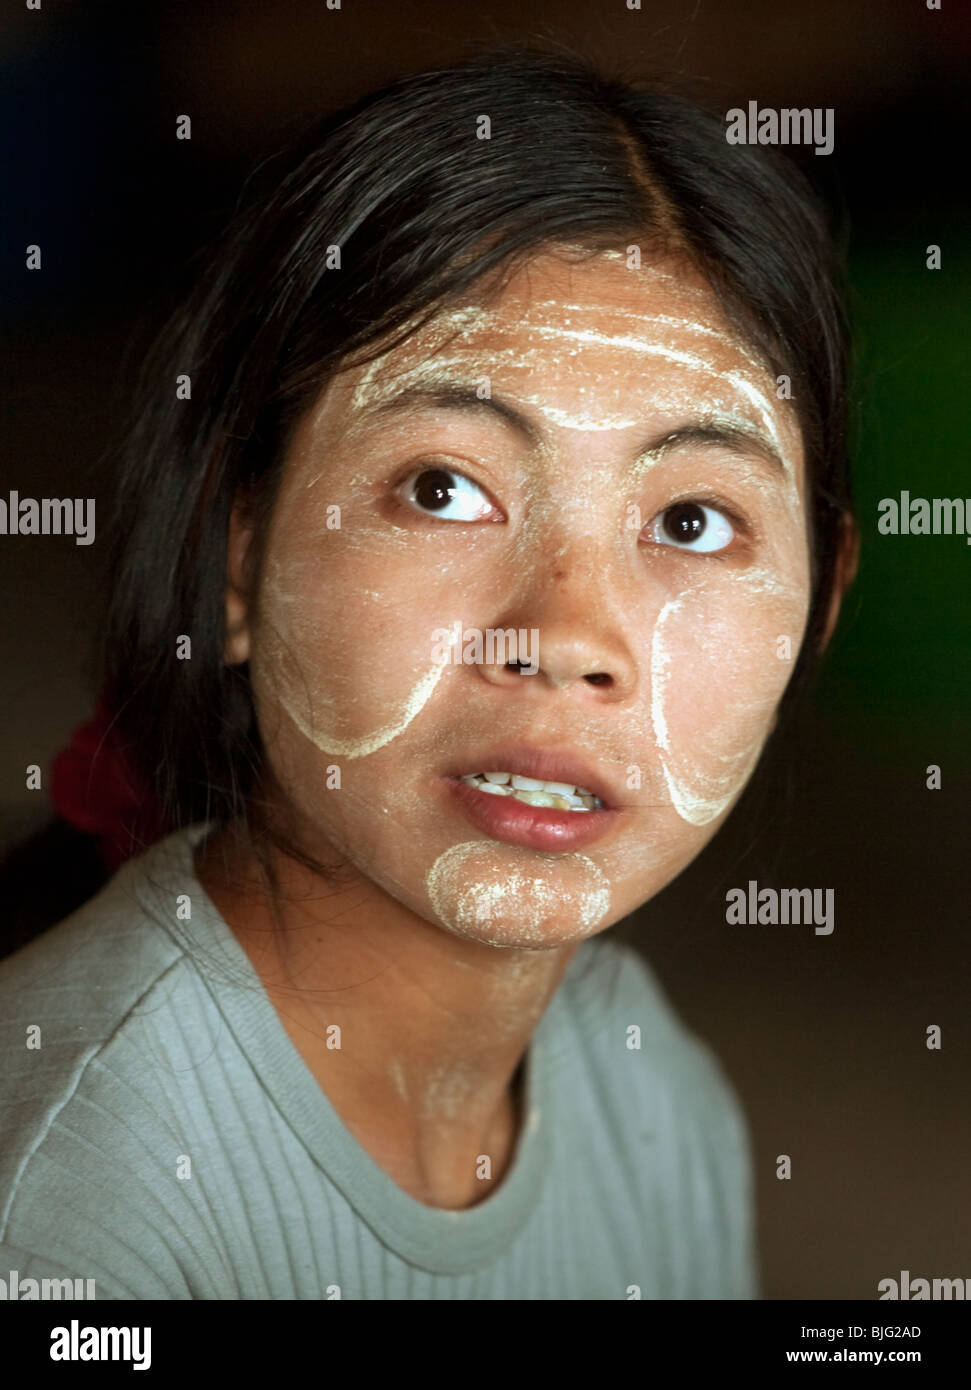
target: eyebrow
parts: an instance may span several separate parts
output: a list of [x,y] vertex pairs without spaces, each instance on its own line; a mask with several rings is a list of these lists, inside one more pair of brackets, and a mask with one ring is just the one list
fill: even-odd
[[[759,458],[780,474],[786,475],[789,470],[778,449],[759,428],[738,417],[705,416],[647,441],[636,451],[634,465],[648,458],[657,460],[668,453],[688,447],[712,447],[736,454],[740,452]],[[494,395],[480,398],[474,386],[455,382],[437,382],[412,385],[365,410],[364,419],[406,411],[411,408],[451,409],[491,416],[501,420],[534,448],[542,442],[541,432],[529,418],[507,400]]]
[[772,471],[786,476],[789,470],[779,451],[759,429],[740,419],[725,420],[709,418],[680,427],[652,443],[638,454],[637,463],[647,458],[659,459],[669,452],[692,446],[713,447],[737,454],[742,453],[755,457],[770,465]]
[[406,410],[415,406],[429,408],[462,410],[470,413],[489,414],[499,418],[512,428],[534,447],[541,442],[540,432],[522,412],[507,401],[495,396],[480,397],[474,386],[457,383],[433,383],[414,385],[367,409],[365,413],[366,417],[388,414]]

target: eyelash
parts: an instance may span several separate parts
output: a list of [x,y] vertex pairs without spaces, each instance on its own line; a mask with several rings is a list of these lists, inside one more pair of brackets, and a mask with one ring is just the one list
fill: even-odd
[[[432,459],[419,465],[410,467],[406,472],[399,474],[391,484],[391,488],[396,500],[402,508],[412,515],[417,515],[433,522],[441,520],[432,513],[421,510],[406,500],[402,495],[406,484],[415,482],[427,473],[441,472],[470,483],[488,497],[490,505],[502,513],[503,509],[494,499],[490,489],[462,470],[446,462]],[[444,525],[478,524],[474,519],[463,521],[453,518],[444,520]]]
[[[719,494],[711,493],[685,495],[674,498],[663,508],[651,516],[642,529],[646,528],[674,507],[693,504],[710,507],[725,516],[732,526],[748,540],[755,538],[756,534],[752,520],[733,503]],[[501,511],[499,504],[492,499],[488,489],[469,475],[454,467],[440,461],[430,461],[417,467],[412,467],[392,484],[393,491],[401,506],[411,514],[423,517],[433,522],[439,519],[431,513],[422,511],[400,496],[401,491],[407,483],[418,480],[424,473],[440,471],[464,480],[472,484],[490,497],[491,505]],[[464,522],[448,518],[444,525],[479,524],[471,520]],[[707,552],[685,552],[715,556],[726,554],[730,546],[721,551]],[[673,545],[672,549],[682,549]]]
[[674,499],[654,516],[660,516],[672,508],[680,505],[693,504],[711,507],[724,515],[733,525],[738,530],[750,539],[754,533],[753,522],[737,508],[736,504],[717,494],[694,494]]

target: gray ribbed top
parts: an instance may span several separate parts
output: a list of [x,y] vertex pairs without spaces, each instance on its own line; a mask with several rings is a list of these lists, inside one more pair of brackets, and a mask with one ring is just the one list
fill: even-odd
[[[604,935],[581,945],[531,1039],[525,1070],[525,1126],[503,1181],[484,1203],[456,1213],[424,1206],[396,1185],[349,1132],[295,1048],[243,950],[196,878],[191,851],[207,829],[199,825],[170,837],[122,869],[94,900],[0,965],[0,1278],[95,1278],[98,1298],[626,1299],[642,1298],[743,1298],[757,1296],[753,1251],[751,1179],[747,1136],[737,1101],[712,1054],[684,1029],[639,955]],[[629,1047],[631,1025],[640,1028],[640,1049]]]

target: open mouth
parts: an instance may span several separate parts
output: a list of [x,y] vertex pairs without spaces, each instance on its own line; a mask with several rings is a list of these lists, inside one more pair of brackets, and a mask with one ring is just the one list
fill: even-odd
[[463,775],[460,780],[470,784],[489,795],[510,798],[530,806],[555,810],[583,813],[604,808],[604,802],[587,788],[564,782],[542,780],[504,771],[492,771]]
[[450,774],[442,779],[469,822],[478,830],[493,839],[540,852],[559,853],[581,850],[612,831],[622,813],[586,785],[565,779],[582,771],[579,767],[570,767],[567,757],[515,755],[520,763],[567,763],[560,767],[539,767],[532,770],[558,773],[557,781],[502,769],[499,756],[488,772]]

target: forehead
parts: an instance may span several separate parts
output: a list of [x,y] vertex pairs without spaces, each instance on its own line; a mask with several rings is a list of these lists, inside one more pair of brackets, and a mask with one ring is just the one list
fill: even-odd
[[672,261],[631,268],[618,251],[580,257],[566,249],[541,253],[517,269],[500,290],[469,295],[469,303],[437,313],[432,320],[361,373],[361,380],[388,382],[402,372],[416,367],[424,358],[478,354],[511,370],[524,346],[532,351],[531,363],[605,373],[613,367],[628,372],[639,358],[632,382],[669,364],[690,367],[703,363],[722,373],[740,369],[752,376],[765,375],[767,368],[729,324],[713,291],[691,267]]
[[575,317],[579,321],[595,316],[600,322],[603,339],[649,336],[651,324],[656,328],[681,324],[702,326],[748,355],[744,345],[735,338],[717,299],[700,275],[683,261],[667,260],[632,267],[619,251],[604,251],[594,255],[566,247],[539,253],[519,267],[498,291],[489,296],[486,312],[470,330],[482,334],[515,335],[521,327],[534,332],[547,324],[560,328],[565,318]]
[[667,260],[633,268],[620,252],[580,253],[577,248],[559,248],[537,255],[517,269],[499,290],[470,293],[466,302],[441,311],[397,346],[371,362],[344,374],[329,403],[352,429],[389,403],[420,396],[422,388],[446,385],[505,396],[527,406],[550,434],[566,440],[576,432],[642,432],[646,424],[674,427],[692,417],[732,419],[757,428],[783,459],[793,481],[801,472],[801,439],[793,407],[778,397],[775,378],[757,352],[728,321],[715,294],[698,273],[680,261]]

